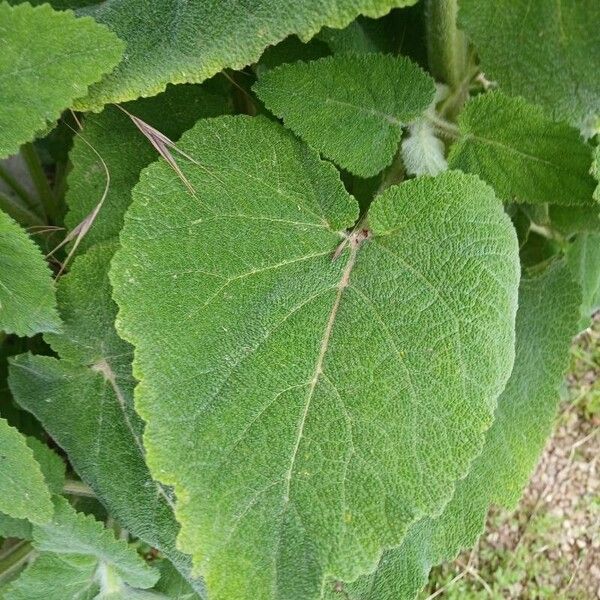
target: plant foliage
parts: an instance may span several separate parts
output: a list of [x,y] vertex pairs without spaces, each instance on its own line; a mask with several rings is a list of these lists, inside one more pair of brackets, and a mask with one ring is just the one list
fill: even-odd
[[597,2],[475,2],[471,0],[262,0],[252,3],[55,0],[50,3],[0,2],[0,527],[0,597],[10,599],[409,600],[419,595],[430,569],[476,543],[491,505],[514,508],[552,429],[570,341],[600,306],[600,67]]

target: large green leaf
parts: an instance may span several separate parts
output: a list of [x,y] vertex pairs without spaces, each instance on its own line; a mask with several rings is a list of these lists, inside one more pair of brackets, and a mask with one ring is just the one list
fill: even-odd
[[483,530],[485,517],[491,504],[498,504],[510,509],[514,507],[537,461],[552,428],[559,395],[559,387],[568,364],[568,349],[571,338],[576,332],[580,294],[566,264],[556,264],[539,277],[522,280],[519,295],[519,306],[516,323],[516,351],[515,366],[505,389],[499,399],[494,423],[488,432],[482,454],[476,459],[468,476],[457,485],[455,494],[440,516],[423,520],[415,524],[399,547],[384,553],[374,573],[349,584],[331,581],[324,589],[323,597],[333,600],[342,597],[348,600],[411,600],[426,582],[430,566],[453,558],[462,549],[473,545]]
[[[151,470],[159,480],[175,486],[177,516],[182,525],[178,546],[193,556],[213,598],[313,597],[325,572],[349,578],[373,568],[383,546],[398,544],[412,520],[439,511],[479,450],[495,404],[511,369],[518,274],[516,235],[490,188],[477,179],[457,172],[410,181],[378,198],[369,215],[370,238],[360,229],[348,237],[343,231],[355,223],[358,203],[346,193],[334,168],[278,125],[264,119],[240,116],[201,121],[181,138],[180,147],[193,159],[179,164],[197,193],[193,196],[163,160],[147,168],[135,190],[111,273],[119,308],[118,330],[136,346],[137,408],[146,421],[145,444]],[[335,261],[331,257],[340,242],[346,245]]]
[[550,203],[565,205],[589,205],[593,203],[594,181],[589,172],[592,157],[590,147],[581,139],[577,130],[563,123],[555,123],[545,116],[541,109],[519,98],[512,98],[499,92],[480,95],[469,102],[459,117],[460,138],[452,147],[448,160],[450,167],[477,174],[493,186],[502,199],[509,202]]
[[17,519],[27,519],[36,523],[42,523],[50,519],[52,514],[51,496],[39,465],[35,459],[32,449],[27,445],[26,438],[17,430],[9,425],[5,419],[0,418],[0,512]]
[[[114,329],[116,306],[111,298],[111,289],[106,272],[117,244],[99,244],[74,261],[71,272],[60,280],[58,295],[65,326],[63,335],[48,335],[47,339],[62,360],[45,356],[20,355],[11,364],[9,383],[16,401],[36,416],[60,446],[66,451],[73,466],[79,474],[93,489],[112,515],[135,535],[161,550],[186,576],[190,577],[190,559],[175,549],[175,538],[180,528],[173,516],[171,491],[153,480],[148,471],[141,437],[143,425],[133,408],[133,393],[134,381],[131,374],[132,347],[119,338]],[[194,581],[195,586],[202,591],[201,583]]]
[[307,63],[299,62],[282,66],[264,73],[253,88],[268,108],[283,120],[285,125],[326,156],[354,174],[366,177],[374,175],[390,164],[397,150],[403,126],[424,111],[432,101],[435,93],[434,82],[420,67],[406,58],[380,54],[327,57]]
[[213,0],[190,2],[186,0],[165,0],[158,2],[147,0],[106,0],[82,11],[105,24],[127,43],[125,57],[116,70],[90,89],[90,96],[78,103],[79,108],[97,110],[108,102],[120,102],[157,94],[165,89],[166,83],[199,83],[225,68],[239,69],[257,60],[265,48],[294,33],[304,40],[308,40],[324,26],[344,27],[360,14],[376,17],[385,14],[393,7],[414,4],[416,0],[305,0],[300,4],[291,0],[255,0],[250,3]]
[[572,0],[551,2],[546,0],[460,0],[459,21],[472,39],[481,59],[482,67],[488,79],[496,80],[502,89],[511,94],[522,96],[545,107],[554,117],[567,120],[578,126],[590,115],[600,115],[600,78],[597,73],[600,62],[600,4],[595,0]]
[[22,228],[6,214],[0,211],[0,331],[25,336],[30,336],[42,331],[57,331],[60,327],[60,322],[56,308],[54,286],[50,271],[39,249]]
[[0,119],[0,158],[17,152],[21,144],[30,140],[50,122],[55,121],[63,110],[69,107],[75,99],[85,95],[90,84],[97,81],[114,67],[122,57],[124,45],[115,35],[89,18],[77,19],[71,12],[57,12],[47,5],[36,7],[25,4],[13,7],[2,1],[0,7]]
[[[66,198],[69,209],[66,219],[67,226],[72,228],[85,219],[102,198],[106,183],[106,173],[100,158],[103,160],[110,175],[110,185],[102,207],[92,227],[79,245],[82,250],[98,242],[116,238],[122,226],[124,214],[131,199],[131,190],[138,180],[140,171],[158,157],[157,152],[125,113],[114,107],[107,107],[101,114],[87,116],[81,135],[76,138],[70,157],[73,167],[68,179],[68,190]],[[200,118],[220,115],[231,111],[228,89],[220,78],[198,85],[169,86],[163,94],[123,105],[125,109],[174,141]]]

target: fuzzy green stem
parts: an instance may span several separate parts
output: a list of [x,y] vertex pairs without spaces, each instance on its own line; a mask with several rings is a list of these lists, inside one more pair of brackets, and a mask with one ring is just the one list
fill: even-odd
[[85,497],[90,497],[95,498],[96,496],[94,492],[88,485],[83,482],[75,480],[68,480],[64,482],[63,490],[65,494],[78,496]]
[[0,177],[15,193],[23,202],[27,207],[37,213],[39,213],[40,206],[39,201],[31,196],[21,184],[0,164]]
[[44,225],[44,222],[34,213],[13,198],[4,194],[0,193],[0,208],[19,223],[25,226],[36,225]]
[[16,544],[6,553],[0,558],[0,583],[3,583],[11,579],[13,574],[25,564],[29,560],[33,550],[33,548],[29,542],[23,542]]
[[28,168],[34,184],[39,196],[44,217],[50,217],[55,223],[58,222],[58,208],[57,203],[38,155],[33,144],[27,143],[22,147],[21,152]]
[[458,0],[427,0],[426,9],[427,45],[429,66],[431,72],[436,79],[445,83],[454,91],[458,89],[464,77],[467,65],[467,41],[464,33],[457,28]]

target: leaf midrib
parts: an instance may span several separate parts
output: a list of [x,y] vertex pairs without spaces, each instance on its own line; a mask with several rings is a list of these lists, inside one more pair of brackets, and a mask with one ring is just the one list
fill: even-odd
[[328,349],[342,297],[349,284],[350,277],[361,243],[351,237],[349,241],[350,247],[350,255],[337,286],[337,293],[324,330],[319,351],[304,403],[304,407],[297,426],[295,439],[289,466],[284,477],[283,503],[285,507],[289,502],[289,496],[293,471],[294,467],[314,393],[320,378],[323,373],[323,365]]

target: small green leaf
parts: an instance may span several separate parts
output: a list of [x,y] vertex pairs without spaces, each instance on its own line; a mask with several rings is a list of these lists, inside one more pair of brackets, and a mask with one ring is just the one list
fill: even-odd
[[579,329],[584,329],[590,326],[591,316],[600,306],[600,234],[580,233],[572,244],[568,247],[567,254],[568,261],[575,279],[580,284],[583,294],[581,308],[581,318],[579,322]]
[[2,484],[0,488],[0,512],[17,519],[26,519],[35,523],[42,523],[49,520],[52,514],[52,506],[50,498],[50,494],[39,465],[35,459],[33,451],[27,444],[26,439],[18,430],[10,426],[5,419],[0,418],[0,480]]
[[488,79],[496,80],[504,91],[513,95],[520,95],[542,106],[556,119],[566,120],[579,127],[588,116],[600,116],[600,78],[597,73],[600,62],[600,4],[595,0],[584,0],[564,2],[551,2],[547,0],[499,0],[483,2],[479,0],[460,0],[459,22],[471,38],[480,56],[482,67]]
[[152,587],[158,579],[160,572],[149,567],[137,553],[124,540],[116,539],[112,531],[106,528],[92,516],[77,512],[64,498],[54,497],[54,515],[49,523],[34,526],[33,537],[33,544],[38,551],[67,555],[92,556],[98,562],[112,567],[125,582],[135,587],[144,588]]
[[77,555],[60,555],[49,553],[42,553],[18,578],[5,588],[1,590],[3,600],[92,600],[98,598],[100,587],[96,574],[98,563],[94,557]]
[[414,4],[415,0],[304,0],[300,4],[291,0],[254,0],[249,4],[171,0],[160,2],[149,0],[106,0],[79,12],[93,16],[98,22],[105,24],[127,43],[125,58],[113,72],[92,88],[88,97],[78,103],[78,108],[84,110],[99,110],[104,104],[132,100],[142,96],[151,96],[163,91],[168,83],[200,83],[226,68],[239,69],[256,61],[267,46],[274,44],[295,33],[304,41],[310,40],[323,26],[344,27],[360,14],[376,17],[383,15],[394,7]]
[[[66,451],[73,466],[84,481],[88,483],[113,516],[134,535],[159,549],[190,579],[191,561],[174,547],[179,527],[174,517],[170,490],[152,480],[147,468],[142,440],[143,425],[133,408],[133,379],[131,373],[132,347],[118,337],[114,329],[116,306],[112,300],[107,270],[116,246],[110,243],[97,245],[75,260],[69,273],[60,280],[58,294],[65,331],[60,335],[49,335],[46,339],[63,360],[45,356],[19,355],[11,364],[9,382],[13,395],[18,404],[35,415],[60,446]],[[198,589],[202,591],[201,583],[194,581]]]
[[92,517],[76,511],[64,498],[54,497],[54,516],[48,524],[33,526],[33,545],[40,554],[24,572],[1,593],[4,600],[48,600],[112,598],[122,600],[132,599],[142,592],[135,588],[151,588],[160,576],[158,570],[149,567],[125,540],[115,538],[114,533]]
[[150,469],[160,481],[175,486],[177,515],[182,527],[177,546],[192,554],[212,598],[310,598],[318,594],[324,572],[353,577],[372,568],[383,546],[399,544],[407,526],[416,518],[439,511],[479,450],[496,402],[512,367],[514,318],[519,272],[515,232],[490,188],[478,179],[455,172],[411,181],[389,190],[374,203],[369,216],[370,238],[360,229],[349,237],[343,231],[355,223],[358,203],[345,192],[335,169],[277,124],[263,119],[239,116],[200,121],[178,144],[192,160],[181,160],[180,167],[199,194],[192,196],[163,160],[148,167],[136,187],[110,275],[119,307],[118,331],[135,345],[136,407],[147,424],[144,438]]
[[469,102],[459,117],[460,138],[452,147],[448,160],[450,167],[478,174],[493,187],[505,202],[544,203],[567,205],[589,205],[593,203],[594,182],[589,173],[591,150],[581,139],[577,130],[565,124],[553,122],[545,116],[541,109],[518,98],[512,98],[499,92],[494,92],[478,96]]
[[36,7],[25,4],[12,7],[5,2],[0,2],[0,126],[0,158],[16,153],[21,144],[32,139],[35,134],[57,119],[62,111],[70,106],[75,99],[85,95],[90,84],[98,80],[118,63],[123,53],[124,44],[106,28],[88,18],[78,19],[70,12],[57,12],[47,5]]
[[57,313],[53,282],[50,271],[39,249],[22,228],[7,215],[0,210],[0,331],[25,336],[29,336],[46,331],[57,331],[60,327],[60,320]]
[[554,265],[540,276],[521,281],[516,327],[516,355],[514,368],[505,390],[499,398],[495,421],[488,433],[482,453],[474,462],[470,474],[457,484],[456,492],[439,517],[422,520],[413,526],[400,546],[383,554],[376,571],[351,583],[329,582],[324,589],[323,599],[337,600],[341,597],[348,600],[413,599],[426,582],[431,566],[455,557],[460,550],[473,545],[483,530],[485,517],[491,504],[499,504],[509,509],[514,508],[552,429],[559,397],[559,387],[568,364],[568,350],[571,338],[576,333],[580,294],[565,262]]
[[435,91],[433,80],[407,58],[378,54],[327,57],[307,64],[300,62],[282,66],[264,73],[253,88],[269,109],[283,119],[284,123],[308,143],[344,168],[357,175],[367,177],[374,175],[390,164],[397,150],[403,126],[424,111],[433,99]]

